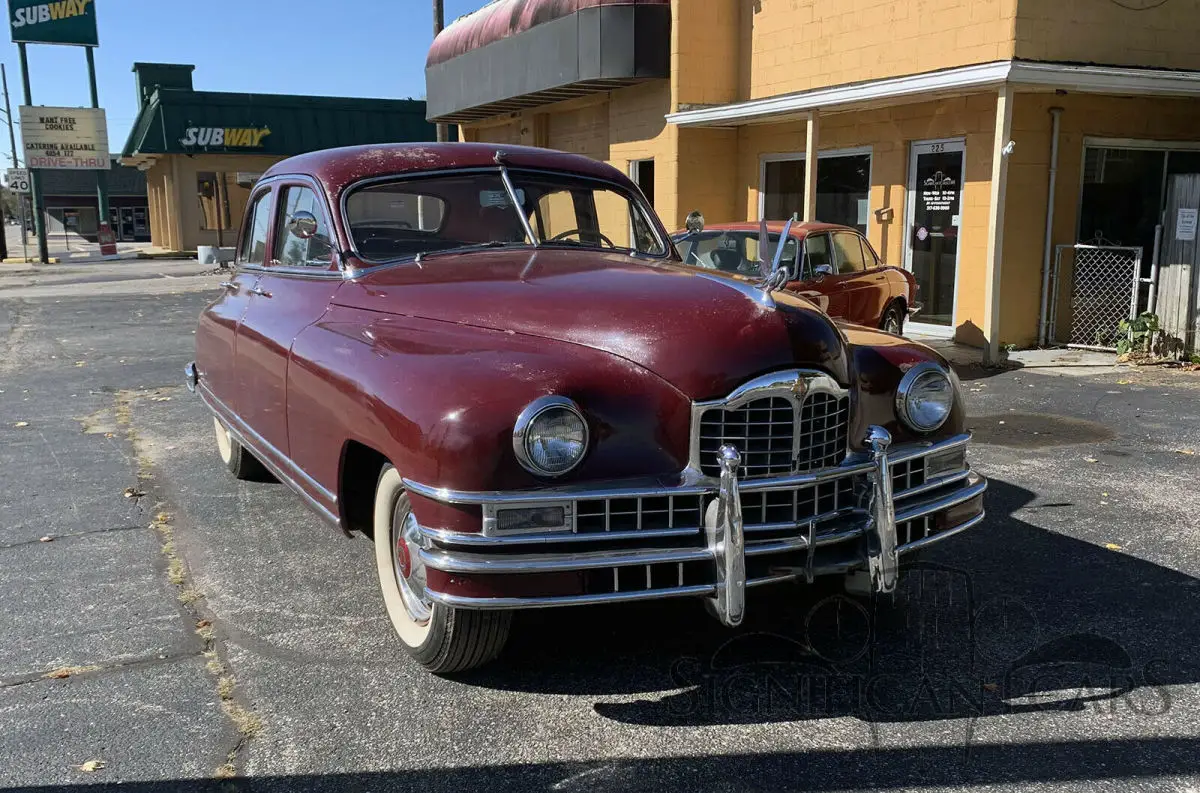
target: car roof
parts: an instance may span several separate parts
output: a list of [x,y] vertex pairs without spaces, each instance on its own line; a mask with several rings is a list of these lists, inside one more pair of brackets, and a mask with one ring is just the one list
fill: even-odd
[[[843,225],[815,222],[793,224],[789,236],[792,238],[801,240],[809,234],[837,230],[858,233],[857,229]],[[704,227],[704,231],[721,231],[752,232],[757,234],[760,230],[759,223],[742,222],[738,223],[708,224]],[[767,221],[768,233],[782,234],[787,221]],[[686,229],[672,232],[672,236],[687,233]]]
[[629,189],[634,185],[618,170],[607,164],[582,155],[524,146],[489,143],[424,143],[373,144],[326,149],[294,156],[272,165],[262,177],[299,174],[314,177],[324,185],[331,195],[336,195],[346,186],[360,180],[377,176],[403,175],[438,170],[495,167],[497,153],[501,152],[506,164],[514,168],[531,168],[572,173],[619,183]]

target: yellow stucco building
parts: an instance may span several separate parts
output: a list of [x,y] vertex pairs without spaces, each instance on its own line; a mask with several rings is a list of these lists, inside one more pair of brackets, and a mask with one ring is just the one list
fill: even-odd
[[461,139],[546,146],[603,159],[638,180],[669,228],[681,228],[688,213],[699,208],[710,222],[804,217],[861,227],[888,262],[915,271],[925,307],[909,327],[995,350],[1001,344],[1032,345],[1044,330],[1043,275],[1056,245],[1096,240],[1142,250],[1140,276],[1149,272],[1156,229],[1163,221],[1170,175],[1200,172],[1200,0],[644,0],[541,3],[498,0],[448,26],[430,50],[427,74],[429,119],[459,123]]

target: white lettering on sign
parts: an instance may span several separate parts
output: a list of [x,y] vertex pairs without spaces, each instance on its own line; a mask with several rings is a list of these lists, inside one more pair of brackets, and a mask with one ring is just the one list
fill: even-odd
[[180,142],[183,147],[198,147],[259,148],[263,146],[263,139],[272,133],[269,128],[234,128],[212,127],[189,127]]
[[1197,209],[1184,208],[1180,208],[1177,213],[1176,234],[1176,239],[1180,241],[1196,241],[1198,216],[1200,213]]
[[13,14],[12,25],[14,29],[29,25],[38,24],[81,16],[86,14],[88,4],[93,0],[59,0],[58,2],[44,3],[40,5],[16,9]]

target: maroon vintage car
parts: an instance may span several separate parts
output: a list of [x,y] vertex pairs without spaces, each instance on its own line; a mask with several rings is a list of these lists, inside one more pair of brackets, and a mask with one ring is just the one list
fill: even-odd
[[631,182],[608,165],[579,156],[521,147],[445,144],[366,146],[301,155],[273,166],[254,188],[241,233],[235,273],[200,318],[188,382],[214,414],[219,454],[238,478],[276,476],[337,527],[373,537],[383,600],[399,636],[418,662],[439,673],[470,668],[498,655],[515,609],[695,596],[728,626],[741,622],[748,587],[836,574],[861,593],[892,591],[901,556],[981,522],[984,481],[968,468],[963,409],[955,374],[934,351],[881,331],[838,326],[806,299],[782,290],[779,265],[759,283],[682,264],[660,222]]
[[[826,223],[792,224],[780,264],[788,270],[786,289],[810,299],[832,317],[902,335],[905,318],[919,310],[916,279],[909,271],[885,265],[867,239],[854,228]],[[780,222],[767,222],[768,246],[761,245],[761,225],[747,223],[714,224],[704,227],[702,218],[693,213],[698,219],[689,230],[676,232],[672,238],[685,262],[694,266],[753,277],[759,273],[760,257],[770,259],[772,250],[760,251],[778,245],[786,226]]]

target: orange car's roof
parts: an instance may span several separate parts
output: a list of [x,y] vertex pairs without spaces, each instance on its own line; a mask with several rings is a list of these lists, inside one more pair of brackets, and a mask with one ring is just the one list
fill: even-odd
[[[804,238],[807,234],[833,230],[857,231],[855,229],[842,225],[816,222],[810,223],[793,223],[789,236],[799,240]],[[740,223],[723,223],[706,225],[703,231],[729,231],[758,233],[760,228],[758,223],[744,222]],[[768,233],[779,234],[783,232],[786,222],[776,221],[767,221]],[[672,232],[676,234],[686,233],[685,229]]]

